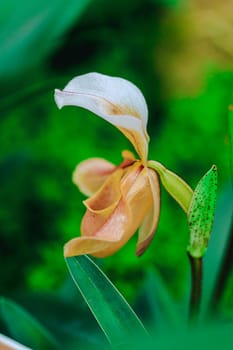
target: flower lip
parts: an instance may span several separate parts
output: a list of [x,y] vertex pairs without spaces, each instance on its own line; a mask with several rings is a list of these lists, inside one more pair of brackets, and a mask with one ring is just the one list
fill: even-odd
[[[90,254],[96,257],[105,257],[113,254],[123,246],[131,237],[141,224],[152,205],[153,200],[147,169],[143,166],[141,162],[137,162],[124,169],[118,169],[116,173],[120,170],[125,174],[121,177],[112,173],[109,179],[109,184],[105,183],[98,193],[89,199],[91,203],[91,208],[87,208],[86,214],[84,216],[81,227],[81,237],[73,239],[66,244],[65,249],[65,255],[69,256],[85,254]],[[113,182],[117,179],[115,186],[120,189],[120,195],[114,190],[112,185],[110,188],[113,192],[112,201],[109,201],[109,206],[104,209],[98,205],[101,198],[105,202],[105,195],[110,192],[105,190],[111,182],[113,186]]]

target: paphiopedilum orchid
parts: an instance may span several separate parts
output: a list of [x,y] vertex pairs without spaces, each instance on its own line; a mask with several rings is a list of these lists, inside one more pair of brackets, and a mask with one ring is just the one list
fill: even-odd
[[123,246],[139,228],[136,254],[140,255],[145,251],[152,239],[158,223],[160,210],[160,193],[159,176],[163,184],[168,191],[187,212],[192,195],[192,190],[183,180],[156,161],[147,161],[149,138],[147,132],[148,111],[144,97],[139,89],[135,85],[124,79],[116,77],[111,77],[96,73],[90,73],[76,77],[70,81],[63,90],[55,90],[55,100],[59,108],[68,105],[77,106],[85,108],[114,125],[128,138],[138,155],[138,159],[129,151],[122,151],[123,160],[121,164],[116,166],[102,158],[90,158],[80,163],[76,168],[73,175],[73,181],[85,195],[90,196],[84,203],[87,209],[81,224],[81,237],[72,238],[65,246],[64,253],[66,257],[85,254],[90,254],[96,257],[105,257],[113,254]]

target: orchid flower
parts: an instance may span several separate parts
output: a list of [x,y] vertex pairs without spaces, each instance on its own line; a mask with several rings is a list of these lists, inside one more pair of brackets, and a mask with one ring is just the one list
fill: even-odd
[[138,256],[144,252],[150,243],[158,225],[160,210],[160,189],[159,178],[167,190],[187,212],[192,195],[192,191],[186,183],[176,175],[157,162],[147,160],[149,138],[147,132],[148,110],[144,97],[139,89],[133,83],[121,78],[108,76],[96,73],[90,73],[76,77],[69,82],[63,90],[55,90],[55,100],[59,108],[69,105],[83,107],[115,126],[128,138],[138,155],[138,159],[129,151],[122,151],[123,160],[121,164],[116,166],[102,158],[90,158],[80,163],[76,168],[73,174],[73,181],[79,187],[80,191],[90,197],[83,202],[87,209],[81,224],[81,237],[72,238],[65,246],[63,254],[67,257],[85,254],[90,254],[96,257],[105,257],[113,254],[125,244],[139,228],[136,252]]

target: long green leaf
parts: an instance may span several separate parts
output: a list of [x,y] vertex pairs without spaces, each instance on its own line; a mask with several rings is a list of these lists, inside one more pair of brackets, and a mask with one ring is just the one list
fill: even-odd
[[[214,225],[212,235],[205,259],[203,284],[202,317],[205,317],[210,308],[211,304],[215,302],[216,293],[219,288],[224,289],[224,281],[222,278],[221,273],[224,268],[224,261],[226,261],[226,254],[229,248],[231,237],[231,227],[233,220],[233,198],[232,183],[228,183],[223,190],[218,200],[217,205]],[[228,121],[230,145],[230,155],[231,177],[233,182],[233,105],[229,105],[229,110]]]
[[230,230],[233,218],[233,194],[232,187],[229,182],[222,192],[218,199],[217,203],[215,219],[213,227],[212,235],[208,249],[205,257],[204,264],[203,290],[202,311],[203,316],[205,315],[209,307],[213,297],[220,276],[220,272],[224,262],[225,256],[231,237],[231,230]]
[[126,343],[130,338],[136,334],[141,334],[145,336],[147,334],[142,324],[134,312],[119,292],[94,262],[89,257],[85,256],[81,256],[68,258],[66,260],[68,268],[75,283],[85,300],[93,314],[106,336],[108,340],[112,345],[117,346]]
[[12,337],[21,343],[30,347],[36,350],[54,350],[59,348],[59,347],[52,335],[31,315],[25,310],[14,302],[10,300],[5,298],[1,298],[0,303],[0,316],[6,327],[7,327],[8,331]]
[[26,71],[39,63],[51,53],[53,49],[60,44],[62,36],[75,21],[77,21],[87,5],[89,4],[90,0],[71,0],[68,2],[64,0],[40,0],[28,2],[18,2],[14,0],[9,0],[0,2],[0,22],[1,26],[0,39],[0,76],[5,79]]
[[229,130],[230,146],[230,161],[231,171],[232,183],[233,181],[233,105],[230,105],[229,108]]

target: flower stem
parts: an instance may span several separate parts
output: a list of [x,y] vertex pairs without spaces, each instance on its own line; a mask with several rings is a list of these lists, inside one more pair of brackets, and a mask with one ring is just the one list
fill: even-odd
[[188,253],[191,269],[192,282],[191,289],[190,301],[189,310],[189,320],[191,324],[196,324],[198,321],[200,309],[201,300],[202,286],[203,268],[202,263],[202,257],[196,258],[192,256]]

